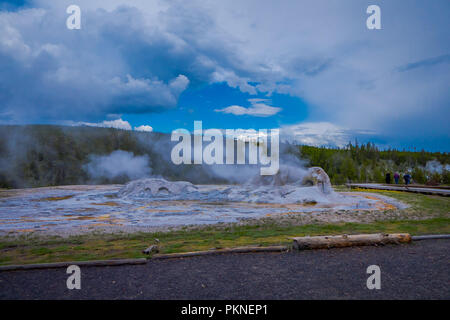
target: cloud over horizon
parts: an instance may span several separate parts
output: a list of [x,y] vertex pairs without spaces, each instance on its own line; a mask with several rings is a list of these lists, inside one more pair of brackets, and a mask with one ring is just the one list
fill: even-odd
[[132,130],[132,126],[131,125],[128,121],[124,121],[124,120],[120,118],[121,119],[111,120],[106,120],[98,123],[82,122],[67,122],[68,125],[75,126],[86,126],[93,127],[108,128],[112,128],[124,130]]
[[147,125],[142,125],[134,128],[135,131],[144,132],[152,132],[153,130],[153,128],[151,126]]
[[281,139],[290,143],[295,143],[303,145],[335,147],[343,147],[349,143],[353,138],[355,134],[368,134],[368,132],[360,131],[354,131],[326,122],[306,122],[293,125],[289,125],[281,127]]

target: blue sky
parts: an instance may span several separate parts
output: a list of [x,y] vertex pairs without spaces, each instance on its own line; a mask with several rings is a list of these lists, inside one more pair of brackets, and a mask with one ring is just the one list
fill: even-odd
[[[277,128],[285,124],[293,124],[299,121],[307,118],[308,108],[307,104],[299,98],[283,94],[274,94],[269,98],[263,95],[251,95],[247,93],[242,93],[239,89],[231,88],[226,83],[215,83],[188,89],[180,95],[177,108],[163,112],[150,114],[147,118],[140,115],[124,115],[123,119],[141,126],[151,121],[154,128],[164,132],[170,132],[175,128],[186,128],[189,130],[193,130],[193,121],[202,119],[204,128],[251,128],[256,129],[273,128]],[[231,113],[225,113],[214,111],[233,105],[237,105],[247,108],[251,106],[249,99],[262,99],[272,107],[283,106],[283,108],[274,116],[259,117],[248,115],[237,116]]]
[[[448,123],[450,116],[450,27],[448,17],[450,2],[446,0],[425,1],[405,0],[392,1],[336,0],[237,1],[233,0],[218,2],[203,1],[115,0],[108,1],[90,0],[67,1],[30,0],[26,1],[3,1],[0,7],[0,124],[44,123],[103,126],[169,132],[178,128],[193,129],[193,120],[202,120],[204,128],[280,128],[284,139],[314,145],[342,145],[356,138],[361,142],[372,141],[383,147],[450,151],[450,131]],[[75,3],[81,7],[81,30],[66,29],[66,7]],[[367,7],[375,3],[381,7],[381,30],[366,29]]]

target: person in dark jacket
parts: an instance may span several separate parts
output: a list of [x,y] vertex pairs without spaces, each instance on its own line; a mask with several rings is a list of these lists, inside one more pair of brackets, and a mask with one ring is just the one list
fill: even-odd
[[405,182],[406,185],[410,184],[411,176],[412,175],[406,174],[405,174],[403,178],[404,178]]
[[390,184],[391,182],[391,174],[390,173],[386,173],[386,175],[385,180],[386,184]]

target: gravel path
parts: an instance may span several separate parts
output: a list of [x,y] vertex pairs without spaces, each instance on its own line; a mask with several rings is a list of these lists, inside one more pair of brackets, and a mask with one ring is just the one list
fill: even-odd
[[[67,290],[66,285],[67,274],[65,269],[59,269],[0,272],[0,299],[7,299],[450,299],[450,240],[428,240],[405,245],[378,247],[362,247],[283,253],[229,254],[179,259],[149,261],[146,265],[107,267],[86,267],[81,270],[81,290]],[[381,290],[368,290],[366,286],[366,268],[374,263],[381,268]]]

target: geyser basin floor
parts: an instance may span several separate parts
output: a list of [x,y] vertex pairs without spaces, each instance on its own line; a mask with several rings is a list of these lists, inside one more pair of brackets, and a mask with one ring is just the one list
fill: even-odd
[[377,195],[358,193],[345,193],[345,197],[336,193],[338,202],[300,204],[284,203],[258,203],[219,201],[222,190],[231,190],[232,194],[246,192],[241,186],[196,186],[204,197],[200,200],[173,200],[170,196],[163,199],[134,199],[117,196],[122,185],[100,185],[98,186],[70,186],[29,189],[5,190],[0,191],[0,235],[10,235],[28,233],[38,233],[64,235],[79,234],[98,230],[107,231],[148,231],[188,225],[199,225],[234,222],[244,219],[251,219],[272,216],[298,215],[315,216],[325,212],[329,213],[329,220],[334,221],[343,211],[368,212],[376,212],[403,207],[401,203],[390,198]]

